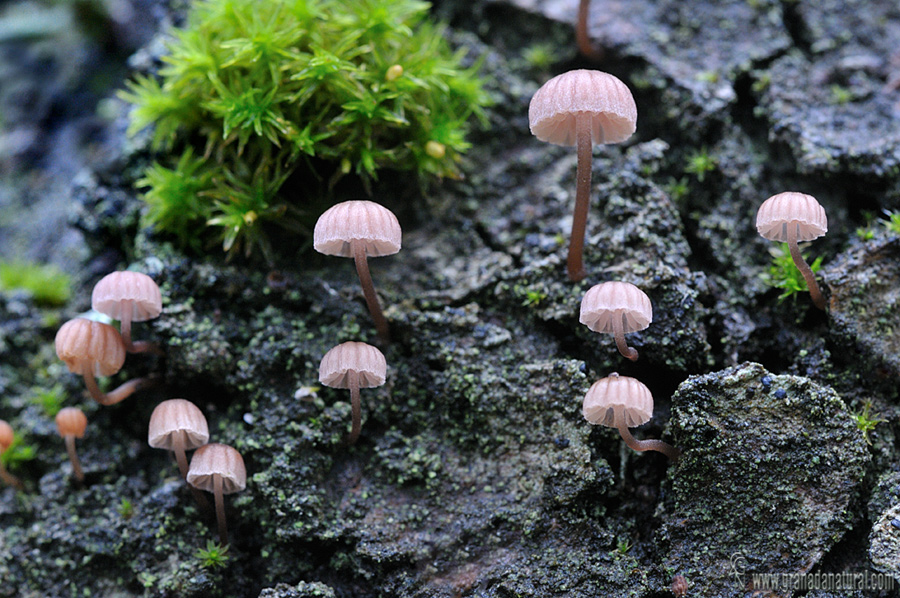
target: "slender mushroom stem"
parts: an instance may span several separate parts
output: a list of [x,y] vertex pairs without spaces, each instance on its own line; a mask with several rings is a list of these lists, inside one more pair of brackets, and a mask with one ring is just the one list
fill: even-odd
[[130,353],[151,353],[159,355],[163,355],[162,351],[156,343],[145,341],[141,341],[133,342],[131,334],[132,325],[131,308],[132,301],[125,300],[122,307],[123,313],[120,323],[120,332],[125,345],[126,351]]
[[[177,461],[181,477],[186,480],[189,468],[185,449],[179,446],[173,450]],[[206,513],[208,513],[210,509],[210,505],[207,499],[203,496],[202,492],[190,484],[188,484],[192,494],[199,507]]]
[[823,297],[816,281],[815,276],[810,267],[803,258],[800,251],[797,238],[798,226],[796,223],[787,223],[787,240],[792,258],[796,266],[806,281],[812,300],[816,307],[824,311],[826,307],[825,301]]
[[577,160],[576,183],[576,199],[567,262],[567,271],[569,279],[574,282],[584,279],[587,274],[584,268],[582,255],[583,251],[587,219],[589,210],[592,162],[592,143],[591,116],[586,111],[576,114],[576,142]]
[[71,434],[67,434],[64,438],[67,451],[72,466],[74,478],[79,482],[84,482],[84,475],[76,449],[76,440],[75,436]]
[[23,486],[22,482],[15,476],[9,473],[6,469],[2,462],[0,462],[0,479],[6,484],[18,490],[22,490]]
[[623,313],[620,318],[614,318],[614,336],[617,348],[623,356],[632,361],[636,361],[639,355],[637,350],[628,346],[624,336],[624,328],[622,324],[621,318],[625,318]]
[[154,381],[152,377],[137,378],[124,383],[112,391],[104,393],[100,390],[95,377],[92,372],[87,372],[83,376],[88,391],[92,398],[102,405],[107,406],[113,405],[123,400],[138,390],[150,386]]
[[576,36],[576,44],[579,51],[586,57],[596,60],[602,59],[604,54],[602,49],[591,43],[588,33],[588,21],[590,0],[580,0],[575,30]]
[[214,493],[218,528],[220,539],[220,544],[224,546],[228,544],[228,540],[227,527],[225,515],[222,476],[218,474],[213,474]]
[[351,241],[351,247],[359,279],[364,293],[365,299],[376,328],[379,338],[386,343],[390,341],[388,324],[384,316],[378,300],[369,270],[367,262],[367,257],[364,245],[357,241]]
[[616,409],[615,417],[616,425],[626,445],[632,449],[639,452],[647,451],[651,450],[660,452],[667,456],[671,461],[675,461],[679,458],[681,451],[675,447],[657,439],[640,440],[635,439],[627,427],[621,407]]
[[355,444],[361,432],[361,408],[360,393],[359,378],[357,374],[351,373],[349,376],[349,387],[351,395],[351,405],[352,425],[350,434],[348,437],[348,444]]

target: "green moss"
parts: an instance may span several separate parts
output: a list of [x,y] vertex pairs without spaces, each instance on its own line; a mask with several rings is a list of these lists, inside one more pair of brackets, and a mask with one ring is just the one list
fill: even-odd
[[[805,292],[809,290],[806,282],[802,274],[794,263],[787,244],[783,243],[771,250],[772,262],[768,268],[762,275],[764,281],[771,286],[783,290],[778,300],[782,301],[790,297],[794,297],[798,292]],[[820,255],[810,266],[813,273],[817,273],[821,266],[822,259]]]
[[160,230],[174,235],[183,246],[199,246],[198,232],[208,226],[218,229],[224,251],[267,249],[263,223],[271,220],[283,225],[298,221],[296,191],[281,193],[281,187],[293,173],[303,180],[302,205],[309,206],[327,194],[335,180],[352,172],[369,181],[385,168],[441,177],[459,177],[461,156],[470,146],[465,137],[473,115],[486,122],[482,108],[491,103],[476,73],[478,66],[462,67],[465,51],[453,52],[444,38],[444,29],[428,20],[429,3],[412,0],[282,0],[260,3],[249,0],[209,0],[193,4],[184,28],[175,31],[158,78],[138,75],[120,96],[134,105],[130,130],[133,134],[153,124],[153,148],[175,153],[175,160],[164,157],[138,181],[149,207],[147,219]]
[[0,261],[0,290],[23,290],[29,292],[37,304],[45,306],[57,306],[65,304],[71,295],[71,278],[57,267],[50,264],[40,264],[21,261]]

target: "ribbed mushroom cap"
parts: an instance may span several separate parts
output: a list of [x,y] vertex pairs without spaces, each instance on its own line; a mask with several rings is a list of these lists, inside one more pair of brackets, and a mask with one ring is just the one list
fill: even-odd
[[797,192],[784,192],[775,195],[766,200],[759,208],[757,216],[757,231],[766,239],[783,242],[787,241],[788,226],[796,226],[798,241],[809,241],[824,235],[827,231],[827,217],[823,207],[812,196]]
[[652,306],[648,296],[633,284],[616,281],[609,281],[594,286],[589,289],[582,300],[579,321],[595,332],[615,333],[615,324],[621,324],[624,332],[632,332],[644,329],[652,322]]
[[591,139],[594,144],[618,143],[627,139],[636,131],[637,111],[632,93],[624,83],[614,76],[600,71],[580,69],[567,72],[550,79],[534,94],[529,106],[529,121],[531,132],[540,140],[558,145],[571,146],[576,143],[575,124],[575,114],[587,112],[591,115]]
[[322,254],[346,257],[353,257],[350,241],[357,241],[363,243],[367,255],[371,257],[390,255],[398,252],[401,247],[401,228],[395,215],[388,209],[376,203],[365,200],[352,200],[336,204],[323,213],[318,219],[314,229],[314,249]]
[[87,419],[84,413],[79,409],[75,407],[67,407],[60,410],[57,414],[55,419],[59,435],[63,437],[70,435],[80,439],[84,436],[87,424]]
[[148,443],[151,447],[169,450],[175,450],[179,448],[183,450],[193,450],[206,444],[209,439],[209,434],[207,421],[201,410],[191,402],[184,399],[172,399],[161,402],[154,410],[151,416],[148,433]]
[[358,376],[360,388],[376,387],[384,384],[386,377],[386,360],[381,351],[375,347],[365,343],[350,341],[336,346],[327,352],[320,362],[319,375],[319,381],[324,385],[335,388],[349,388],[349,377],[353,375]]
[[149,320],[159,316],[162,310],[162,300],[159,287],[150,277],[143,273],[128,271],[117,271],[107,275],[96,284],[92,292],[92,308],[97,311],[117,320],[122,320],[127,308],[131,316],[131,321],[138,322]]
[[583,408],[583,415],[588,422],[611,427],[617,427],[615,412],[618,408],[622,409],[627,427],[635,427],[643,424],[651,419],[653,408],[653,398],[648,388],[639,381],[633,378],[614,373],[607,377],[600,379],[592,385],[584,397]]
[[210,443],[202,446],[193,454],[186,480],[191,485],[201,490],[214,492],[213,477],[216,473],[222,478],[224,495],[244,490],[246,486],[246,470],[242,456],[237,450],[227,445],[215,443]]
[[4,453],[13,442],[15,437],[13,429],[9,423],[4,420],[0,420],[0,453]]
[[126,352],[124,342],[119,332],[113,327],[107,324],[82,318],[76,318],[65,323],[59,330],[55,338],[55,346],[58,357],[65,362],[70,372],[81,375],[91,373],[95,376],[110,376],[118,372],[124,363]]

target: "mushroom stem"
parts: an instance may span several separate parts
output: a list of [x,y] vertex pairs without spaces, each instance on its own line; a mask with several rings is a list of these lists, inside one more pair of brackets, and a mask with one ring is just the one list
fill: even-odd
[[137,378],[124,383],[112,391],[104,393],[100,390],[93,373],[88,372],[83,375],[84,380],[88,391],[92,398],[102,405],[107,406],[113,405],[125,399],[136,391],[149,386],[152,382],[152,378]]
[[591,115],[586,112],[581,112],[576,115],[576,142],[577,160],[576,183],[576,199],[567,262],[567,272],[570,280],[576,282],[585,278],[587,273],[584,268],[582,255],[590,200],[591,172],[592,168],[592,144]]
[[152,353],[158,355],[164,354],[157,344],[147,341],[141,341],[133,342],[131,334],[132,323],[131,308],[132,301],[127,300],[122,302],[124,315],[120,321],[120,332],[125,345],[126,351],[130,353]]
[[816,281],[815,276],[810,267],[803,258],[799,248],[797,235],[799,226],[795,223],[787,223],[787,240],[792,258],[796,266],[806,281],[812,300],[816,307],[824,311],[826,307],[825,301],[823,297]]
[[75,436],[71,434],[67,434],[64,439],[67,451],[72,466],[74,478],[79,482],[83,482],[84,478],[84,474],[76,451],[76,440]]
[[588,21],[590,0],[580,0],[575,31],[577,48],[586,57],[596,60],[601,60],[603,57],[603,50],[591,43],[588,32]]
[[[639,355],[637,350],[628,346],[625,339],[623,326],[619,325],[614,325],[614,336],[617,347],[621,355],[632,361],[636,361]],[[618,319],[617,319],[615,324],[619,324]]]
[[357,375],[350,374],[349,379],[349,388],[351,395],[351,407],[352,425],[350,434],[348,437],[348,444],[355,444],[361,432],[361,405],[359,379]]
[[[182,479],[186,480],[189,468],[185,449],[178,447],[173,450],[175,454],[176,459]],[[206,513],[208,513],[210,509],[210,505],[207,499],[203,496],[202,492],[193,486],[188,484],[192,494],[199,507]]]
[[218,474],[213,474],[214,493],[218,528],[220,539],[220,544],[224,546],[228,544],[228,538],[224,504],[224,500],[222,476]]
[[636,451],[641,452],[651,450],[660,452],[667,456],[670,460],[675,461],[679,458],[681,451],[675,447],[660,440],[653,439],[645,440],[638,440],[633,437],[628,428],[624,420],[624,415],[619,415],[616,420],[617,426],[616,426],[627,446]]
[[351,242],[352,251],[356,267],[367,305],[375,325],[379,338],[386,343],[390,341],[388,324],[384,316],[378,300],[367,263],[367,257],[364,245],[356,241]]
[[9,473],[6,469],[2,462],[0,462],[0,479],[6,484],[18,490],[22,490],[23,486],[22,482],[15,476]]

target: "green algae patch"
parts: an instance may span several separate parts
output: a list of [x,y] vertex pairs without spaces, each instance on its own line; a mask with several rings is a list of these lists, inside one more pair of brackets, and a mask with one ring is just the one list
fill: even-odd
[[848,509],[870,459],[866,445],[842,399],[832,390],[802,377],[770,374],[759,364],[747,363],[718,372],[687,379],[673,396],[672,430],[684,455],[670,475],[672,489],[659,539],[669,547],[664,563],[691,578],[694,590],[706,595],[743,596],[755,573],[807,573],[850,527],[852,517]]

